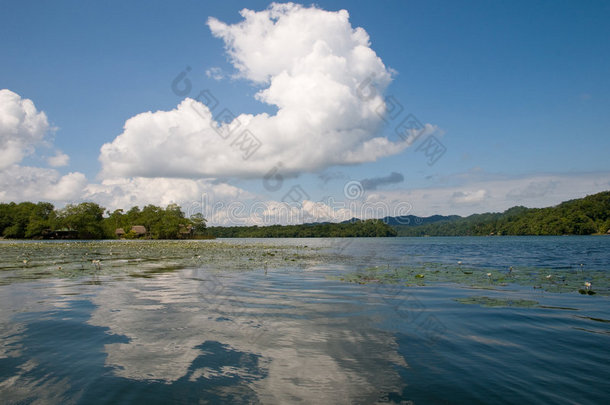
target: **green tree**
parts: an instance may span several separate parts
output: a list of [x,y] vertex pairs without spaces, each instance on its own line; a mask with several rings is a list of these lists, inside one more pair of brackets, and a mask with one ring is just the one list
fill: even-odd
[[104,208],[95,203],[89,202],[85,202],[77,205],[70,204],[58,212],[58,224],[68,229],[78,231],[78,239],[100,239],[104,237],[103,216]]
[[45,232],[52,230],[54,228],[55,216],[54,206],[50,203],[44,202],[40,202],[34,207],[32,207],[28,224],[26,227],[24,237],[27,238],[39,238],[43,237]]
[[195,213],[189,218],[190,222],[193,227],[193,233],[196,235],[205,235],[206,233],[206,220],[204,217],[202,213]]
[[116,238],[116,233],[115,233],[118,228],[123,228],[125,232],[129,232],[130,229],[124,229],[129,226],[127,215],[125,214],[123,209],[117,209],[112,212],[108,211],[107,214],[108,215],[103,221],[103,225],[105,236],[109,238]]
[[31,218],[35,212],[36,204],[29,202],[23,202],[18,204],[12,203],[9,204],[8,211],[10,224],[3,231],[3,236],[10,238],[25,238],[26,230]]

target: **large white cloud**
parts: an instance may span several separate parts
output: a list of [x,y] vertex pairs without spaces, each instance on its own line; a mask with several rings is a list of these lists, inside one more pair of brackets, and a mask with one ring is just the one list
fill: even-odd
[[50,201],[63,203],[69,201],[78,200],[82,198],[87,181],[86,177],[82,173],[74,172],[62,176],[59,172],[53,169],[14,165],[0,171],[0,201]]
[[[80,199],[87,182],[83,174],[76,172],[72,172],[62,176],[57,170],[46,168],[23,166],[19,164],[25,157],[34,153],[37,147],[43,146],[50,147],[51,143],[46,137],[52,129],[44,112],[38,110],[32,100],[23,98],[18,94],[7,89],[1,89],[0,94],[0,201],[37,201],[44,200],[58,202],[63,202]],[[54,167],[66,165],[70,157],[56,149],[56,155],[47,159],[49,164]]]
[[208,180],[200,180],[165,178],[153,178],[136,177],[132,178],[121,178],[107,179],[98,184],[90,184],[84,189],[83,199],[98,202],[108,209],[113,210],[119,208],[125,209],[134,206],[144,206],[150,204],[165,206],[173,203],[180,205],[187,215],[205,211],[206,213],[213,209],[210,205],[220,204],[224,207],[231,201],[235,201],[253,198],[252,194],[239,188],[223,183],[218,183]]
[[212,18],[207,21],[212,33],[223,40],[231,61],[241,77],[264,87],[255,95],[258,100],[277,107],[277,114],[243,114],[235,116],[218,105],[211,94],[205,94],[199,98],[202,102],[187,97],[174,110],[142,113],[126,121],[122,134],[101,148],[102,177],[176,177],[191,178],[232,176],[244,178],[262,177],[276,162],[283,162],[285,174],[314,171],[334,165],[369,162],[401,151],[409,145],[405,142],[396,143],[376,135],[383,121],[379,113],[385,109],[381,93],[391,80],[391,73],[371,48],[368,34],[361,28],[352,29],[347,11],[332,12],[290,4],[273,4],[264,11],[242,10],[243,21],[229,25]]
[[19,164],[25,156],[35,153],[37,147],[43,146],[48,149],[54,147],[47,136],[51,129],[45,113],[37,110],[33,100],[25,99],[10,90],[0,90],[0,157],[4,159],[0,161],[0,201],[50,201],[60,205],[69,202],[94,201],[110,209],[152,204],[165,206],[171,203],[177,203],[190,213],[201,211],[204,199],[213,201],[222,202],[224,207],[230,201],[252,198],[251,194],[238,188],[211,180],[200,180],[165,178],[146,178],[138,177],[105,179],[97,184],[89,184],[84,174],[75,171],[64,175],[51,167],[66,166],[69,162],[69,156],[54,148],[55,155],[45,159],[51,168],[26,166]]
[[2,89],[0,92],[0,171],[16,163],[19,163],[26,156],[32,153],[37,145],[43,142],[45,136],[50,128],[47,118],[44,112],[37,110],[33,102],[29,99],[24,99],[19,95],[7,89]]

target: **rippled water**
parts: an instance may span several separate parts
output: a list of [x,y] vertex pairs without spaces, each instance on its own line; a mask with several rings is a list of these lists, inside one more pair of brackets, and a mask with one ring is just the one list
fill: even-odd
[[[0,242],[0,402],[5,403],[388,403],[416,404],[443,403],[605,403],[610,392],[610,304],[607,281],[610,270],[610,237],[530,237],[474,238],[301,239],[158,242]],[[427,272],[420,285],[408,287],[400,280],[387,283],[374,279],[363,283],[345,282],[347,275],[375,266],[379,269],[414,268],[470,269],[483,281],[431,281]],[[486,280],[483,274],[505,272],[510,265],[518,275],[540,269],[541,274],[551,273],[548,285],[565,276],[593,281],[594,296],[573,291],[557,293],[523,284]]]

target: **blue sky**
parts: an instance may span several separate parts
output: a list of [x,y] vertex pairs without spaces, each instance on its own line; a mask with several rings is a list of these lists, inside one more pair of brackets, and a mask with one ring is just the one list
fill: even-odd
[[[273,193],[263,187],[260,177],[214,176],[214,183],[222,182],[259,197],[279,201],[289,186],[300,184],[314,202],[330,194],[339,199],[346,181],[383,177],[395,172],[402,174],[405,181],[381,186],[378,191],[413,200],[413,213],[432,214],[421,196],[427,190],[459,198],[460,194],[488,190],[480,195],[497,198],[457,207],[440,201],[436,204],[443,213],[466,213],[507,208],[517,202],[532,206],[557,203],[563,199],[610,188],[610,132],[610,47],[606,46],[610,33],[610,3],[601,1],[463,1],[389,1],[377,3],[360,1],[320,1],[315,6],[326,11],[347,10],[352,28],[361,27],[370,35],[370,47],[394,75],[385,92],[404,107],[403,115],[383,126],[379,135],[399,142],[393,128],[409,113],[437,128],[434,134],[447,151],[434,165],[428,165],[424,154],[416,152],[417,143],[401,152],[366,163],[335,165],[288,174],[283,188]],[[267,9],[269,2],[168,2],[164,1],[142,2],[30,2],[4,1],[0,6],[0,87],[32,101],[56,130],[46,134],[47,146],[39,145],[18,164],[24,167],[44,167],[44,158],[58,148],[70,157],[69,165],[55,168],[59,176],[79,172],[91,183],[103,181],[100,147],[121,135],[126,120],[143,112],[173,110],[184,98],[172,93],[171,82],[187,65],[194,91],[208,88],[224,106],[237,114],[276,113],[278,108],[255,99],[255,94],[266,85],[235,77],[236,69],[227,56],[224,40],[214,36],[206,23],[211,16],[229,25],[243,20],[238,11],[245,7],[257,11]],[[514,202],[498,196],[504,180],[506,187],[530,189],[537,184],[553,184],[546,195]],[[225,78],[216,81],[204,73],[211,68],[218,68]],[[19,199],[21,195],[8,193],[3,199]]]

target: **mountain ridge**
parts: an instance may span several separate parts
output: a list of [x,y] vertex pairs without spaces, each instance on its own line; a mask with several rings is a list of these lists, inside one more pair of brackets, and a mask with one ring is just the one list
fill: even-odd
[[610,233],[610,191],[605,191],[577,199],[568,200],[554,206],[542,208],[529,208],[522,206],[515,206],[501,212],[474,214],[464,217],[455,215],[451,216],[439,216],[447,219],[424,223],[424,219],[435,217],[415,217],[414,221],[420,220],[421,224],[415,225],[407,225],[388,222],[388,217],[382,219],[397,231],[398,236],[463,236],[502,235],[585,235]]

